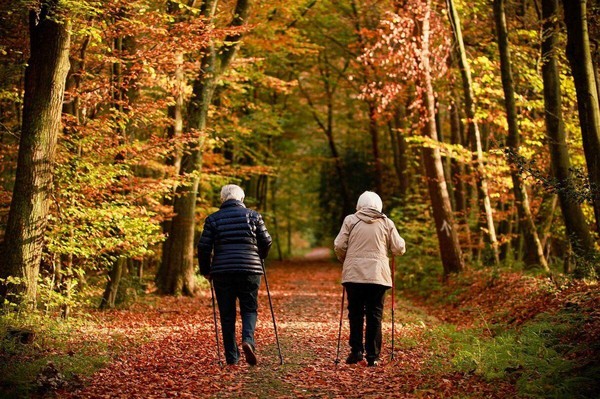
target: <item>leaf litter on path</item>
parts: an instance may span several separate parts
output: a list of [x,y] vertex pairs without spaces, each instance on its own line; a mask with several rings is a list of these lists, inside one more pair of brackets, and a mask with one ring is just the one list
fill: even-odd
[[[282,351],[285,364],[280,366],[264,282],[259,294],[259,319],[255,336],[259,363],[256,367],[247,366],[242,358],[238,366],[220,366],[217,359],[210,291],[203,292],[195,298],[179,297],[159,297],[151,304],[138,304],[131,309],[97,314],[104,329],[100,334],[121,334],[133,337],[142,336],[145,342],[122,353],[111,363],[87,379],[85,387],[71,392],[59,391],[57,396],[67,398],[443,398],[447,397],[500,398],[517,396],[513,387],[506,383],[489,384],[474,375],[457,373],[440,367],[431,367],[436,361],[436,354],[420,341],[427,327],[436,320],[421,312],[411,312],[415,307],[409,303],[397,308],[395,360],[389,360],[391,321],[388,308],[384,314],[382,360],[381,367],[369,368],[363,363],[349,366],[343,363],[348,351],[348,323],[344,313],[340,359],[341,363],[335,366],[341,299],[340,264],[316,260],[272,263],[267,269]],[[390,307],[389,297],[385,307]]]

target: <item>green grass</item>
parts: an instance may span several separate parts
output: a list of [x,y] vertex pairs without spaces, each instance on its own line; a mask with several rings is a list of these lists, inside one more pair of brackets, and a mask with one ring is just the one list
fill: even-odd
[[[37,313],[28,315],[8,313],[0,316],[0,397],[7,398],[22,398],[44,393],[44,389],[39,387],[38,376],[47,366],[50,361],[61,374],[60,382],[76,382],[79,378],[87,376],[104,366],[110,359],[110,349],[105,342],[91,342],[79,343],[76,347],[69,343],[70,338],[78,326],[85,322],[81,320],[71,319],[67,321],[50,317]],[[17,339],[9,336],[8,332],[10,328],[19,329],[27,329],[36,333],[33,343],[24,344]]]
[[582,326],[583,321],[580,315],[562,312],[555,315],[544,314],[516,329],[497,325],[492,327],[498,334],[490,336],[488,329],[470,329],[458,330],[452,325],[447,324],[432,328],[425,334],[425,341],[434,354],[429,361],[427,367],[433,372],[451,369],[467,374],[476,374],[488,381],[505,380],[513,382],[523,397],[546,398],[594,398],[600,390],[600,382],[597,377],[600,373],[600,363],[576,356],[577,352],[587,349],[570,339]]

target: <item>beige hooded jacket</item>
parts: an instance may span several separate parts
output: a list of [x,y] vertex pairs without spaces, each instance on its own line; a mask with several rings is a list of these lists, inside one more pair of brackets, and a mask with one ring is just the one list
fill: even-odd
[[389,249],[393,255],[399,256],[405,254],[405,241],[399,234],[393,222],[382,213],[372,208],[363,208],[354,214],[347,216],[338,235],[334,241],[334,249],[337,257],[343,264],[342,283],[366,283],[377,284],[392,287],[392,280],[388,254]]

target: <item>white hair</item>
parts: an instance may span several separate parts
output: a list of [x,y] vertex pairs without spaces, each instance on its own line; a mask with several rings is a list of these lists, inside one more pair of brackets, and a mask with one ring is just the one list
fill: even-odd
[[374,192],[370,191],[365,191],[359,198],[357,202],[356,210],[359,211],[364,208],[369,208],[377,210],[379,212],[381,212],[383,206],[382,201],[378,194]]
[[222,187],[220,195],[221,201],[224,202],[230,200],[234,200],[243,201],[245,197],[245,194],[242,188],[233,184],[229,184]]

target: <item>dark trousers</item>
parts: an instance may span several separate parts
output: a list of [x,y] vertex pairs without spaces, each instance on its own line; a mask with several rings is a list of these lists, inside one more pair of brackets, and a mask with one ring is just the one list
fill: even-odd
[[212,278],[218,303],[226,362],[229,364],[234,364],[238,362],[240,355],[236,340],[236,303],[239,298],[240,311],[242,322],[242,342],[247,342],[255,348],[254,333],[257,319],[258,299],[258,291],[260,284],[261,276],[235,273],[214,274]]
[[[374,360],[379,358],[382,342],[382,320],[384,305],[384,297],[386,290],[390,288],[379,284],[345,283],[348,300],[348,315],[350,327],[350,334],[349,343],[353,353],[366,352],[366,356],[367,360]],[[366,317],[366,331],[363,345],[363,326]]]

